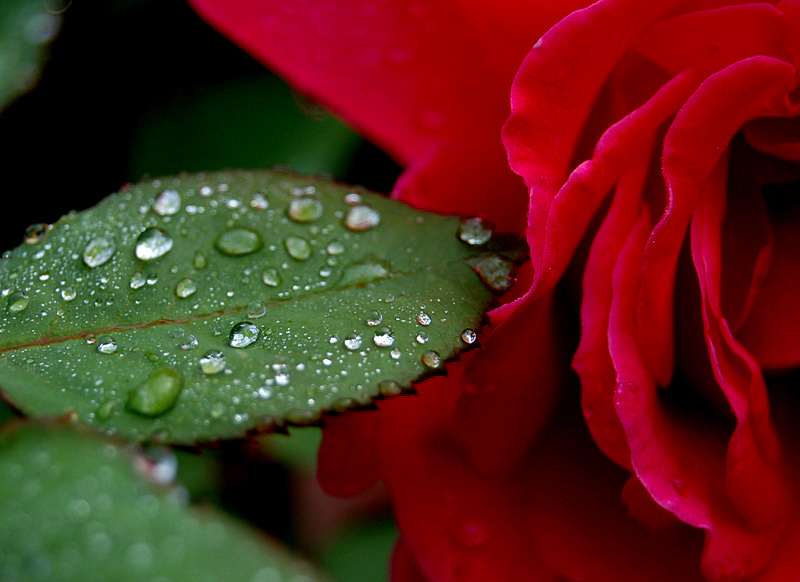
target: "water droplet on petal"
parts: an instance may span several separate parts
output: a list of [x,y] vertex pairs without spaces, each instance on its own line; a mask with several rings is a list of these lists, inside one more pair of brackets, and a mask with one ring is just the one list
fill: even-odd
[[213,375],[223,371],[226,366],[226,358],[223,352],[216,350],[212,350],[205,353],[199,360],[199,364],[202,372],[207,375]]
[[378,326],[382,321],[382,314],[376,310],[372,310],[367,313],[366,317],[366,321],[367,325],[372,326]]
[[343,342],[344,345],[347,349],[352,351],[357,349],[361,346],[362,342],[362,336],[357,333],[351,333],[346,336]]
[[349,209],[345,218],[344,225],[350,230],[359,232],[367,230],[377,226],[380,222],[380,215],[378,211],[368,205],[358,204]]
[[142,287],[146,284],[146,279],[144,275],[140,272],[135,272],[131,277],[129,285],[133,289],[138,289]]
[[312,251],[309,242],[303,238],[294,236],[288,236],[284,242],[285,246],[288,253],[293,259],[301,261],[309,258]]
[[340,255],[344,253],[346,249],[343,243],[339,240],[335,240],[328,243],[326,247],[326,251],[329,255],[334,256]]
[[511,262],[496,254],[492,253],[484,253],[478,256],[468,259],[468,263],[479,276],[484,284],[493,291],[500,292],[508,290],[514,282],[514,266]]
[[61,297],[66,301],[70,301],[76,298],[76,292],[74,288],[70,287],[66,287],[61,290]]
[[429,335],[426,332],[422,331],[424,332],[419,332],[416,337],[416,341],[422,344],[426,343],[429,339]]
[[264,284],[271,287],[275,287],[281,284],[282,278],[277,269],[269,267],[264,270],[262,274],[262,280]]
[[442,363],[442,359],[440,355],[435,351],[431,350],[423,353],[420,359],[425,366],[429,368],[437,368],[441,367]]
[[181,207],[181,199],[180,195],[176,190],[168,189],[161,192],[156,198],[153,205],[153,210],[158,214],[162,216],[173,215],[179,211]]
[[27,307],[29,303],[29,299],[27,295],[19,291],[15,291],[9,295],[8,304],[8,308],[9,312],[14,313],[19,313]]
[[200,250],[196,250],[194,254],[193,261],[193,267],[196,269],[204,269],[207,265],[207,260],[204,254]]
[[137,239],[135,246],[135,254],[138,259],[145,261],[156,259],[168,253],[171,249],[173,245],[173,241],[167,233],[161,229],[155,228],[149,228],[142,232]]
[[97,351],[104,354],[114,354],[117,350],[117,344],[114,338],[110,336],[105,335],[98,338],[97,341]]
[[154,417],[165,413],[173,407],[183,387],[183,378],[179,371],[173,368],[159,368],[152,372],[145,382],[130,392],[126,404],[126,409],[144,416]]
[[187,277],[182,279],[176,284],[175,291],[175,295],[179,298],[186,298],[194,294],[197,290],[197,285],[191,278]]
[[248,317],[253,318],[259,318],[265,315],[267,311],[266,306],[262,303],[258,301],[253,301],[248,304],[247,309],[247,313]]
[[239,256],[249,254],[257,251],[261,249],[263,245],[263,241],[258,233],[252,230],[241,227],[233,227],[224,232],[215,240],[214,245],[221,253],[231,256]]
[[83,260],[85,264],[91,268],[99,266],[107,262],[113,255],[116,249],[113,240],[103,236],[92,238],[92,240],[85,247],[83,253]]
[[395,340],[394,335],[390,328],[384,326],[377,329],[373,338],[374,344],[379,347],[389,347],[393,345]]
[[254,324],[248,321],[244,321],[234,325],[230,333],[229,340],[230,347],[241,348],[247,347],[252,344],[258,339],[259,333],[258,327]]
[[418,323],[424,326],[428,326],[432,323],[432,319],[429,314],[428,314],[424,312],[420,312],[417,316],[417,319],[416,317]]
[[23,237],[23,242],[26,244],[36,244],[42,241],[51,227],[51,225],[43,223],[37,223],[29,226],[25,231]]
[[491,238],[492,234],[492,230],[486,227],[482,219],[478,217],[466,219],[460,221],[458,229],[458,238],[470,246],[479,246],[488,242]]
[[295,222],[304,223],[312,222],[318,219],[323,213],[323,205],[319,200],[309,197],[299,197],[291,200],[288,212],[289,217]]

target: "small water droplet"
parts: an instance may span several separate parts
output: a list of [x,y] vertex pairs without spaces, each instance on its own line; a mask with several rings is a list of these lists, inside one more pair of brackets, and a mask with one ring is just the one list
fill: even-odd
[[161,229],[153,227],[147,229],[141,233],[137,239],[135,246],[135,254],[137,258],[143,261],[149,261],[160,257],[168,253],[171,249],[173,245],[173,241],[167,233]]
[[173,368],[159,368],[152,372],[145,382],[130,392],[125,406],[128,410],[144,416],[154,417],[165,413],[173,407],[183,387],[183,378],[179,371]]
[[432,319],[429,314],[428,314],[424,312],[420,312],[417,316],[416,320],[420,324],[424,326],[428,326],[432,323]]
[[207,260],[204,254],[200,250],[196,250],[194,254],[193,261],[193,267],[196,269],[204,269],[207,265]]
[[382,396],[393,396],[398,395],[403,392],[402,386],[396,382],[392,380],[384,380],[377,385]]
[[393,345],[395,340],[393,333],[390,328],[384,326],[377,329],[375,332],[373,339],[374,344],[379,347],[389,347]]
[[113,337],[106,335],[98,338],[96,346],[97,346],[97,351],[104,354],[114,354],[117,350],[117,343]]
[[367,313],[366,318],[366,322],[368,326],[377,326],[381,324],[382,320],[382,314],[376,310],[372,310]]
[[349,333],[345,338],[343,342],[344,345],[347,349],[352,351],[357,349],[361,346],[362,342],[362,336],[357,333]]
[[176,296],[179,298],[186,298],[194,294],[197,290],[197,285],[191,278],[187,277],[182,279],[177,283],[174,291]]
[[377,226],[380,222],[380,215],[377,210],[367,205],[359,204],[351,207],[348,211],[343,224],[350,230],[359,232],[367,230]]
[[173,215],[179,211],[181,207],[181,199],[180,195],[176,190],[168,189],[161,192],[156,198],[153,205],[153,210],[158,214],[162,216]]
[[461,220],[458,227],[458,238],[470,246],[479,246],[488,242],[491,238],[492,234],[492,230],[486,226],[481,218],[475,217]]
[[393,359],[397,360],[401,358],[402,354],[400,350],[396,348],[395,348],[391,350],[390,354]]
[[272,287],[276,287],[282,283],[282,278],[278,271],[274,268],[269,267],[263,270],[262,276],[262,280],[265,285]]
[[214,243],[215,248],[225,255],[232,256],[239,256],[249,254],[259,250],[263,247],[263,242],[260,235],[256,231],[241,227],[234,227],[225,231],[217,237]]
[[418,333],[415,340],[421,344],[426,344],[429,339],[429,335],[425,332],[423,331]]
[[29,226],[25,231],[23,237],[23,242],[26,244],[36,244],[42,241],[51,227],[51,225],[43,223],[37,223]]
[[267,311],[266,306],[262,303],[258,301],[253,301],[248,304],[247,309],[247,313],[248,317],[253,318],[259,318],[265,315]]
[[425,366],[429,368],[439,368],[442,364],[442,360],[440,355],[435,351],[431,350],[423,353],[420,359]]
[[182,350],[187,350],[195,348],[199,345],[197,338],[193,335],[189,334],[184,341],[180,346]]
[[18,313],[22,311],[27,307],[29,303],[29,299],[27,295],[19,291],[15,291],[9,295],[8,304],[8,308],[9,312],[14,313]]
[[336,256],[340,255],[344,253],[346,249],[344,245],[341,241],[337,240],[333,240],[327,244],[326,249],[327,253],[332,256]]
[[460,336],[463,342],[467,344],[473,344],[477,339],[477,333],[473,330],[468,328],[468,329],[463,330]]
[[174,481],[177,474],[178,466],[178,461],[176,456],[171,450],[164,447],[151,446],[146,448],[142,451],[142,455],[136,457],[134,461],[134,465],[139,474],[155,484],[163,486],[169,485]]
[[309,242],[303,238],[294,236],[289,236],[284,240],[285,247],[288,253],[293,259],[301,261],[309,258],[312,251]]
[[213,193],[213,188],[207,185],[205,185],[200,188],[199,192],[202,197],[210,197]]
[[303,197],[293,198],[288,209],[288,216],[294,221],[300,223],[307,223],[315,221],[323,214],[323,206],[321,202],[314,198],[305,196]]
[[490,289],[497,292],[502,292],[508,290],[514,282],[514,267],[511,262],[496,254],[492,253],[484,253],[478,256],[468,259],[468,263],[479,276],[484,284]]
[[83,253],[83,260],[85,264],[91,268],[99,266],[107,262],[113,255],[116,249],[114,242],[109,238],[102,236],[92,239],[85,247]]
[[61,296],[63,300],[68,301],[75,299],[76,295],[75,289],[71,287],[66,287],[61,290]]
[[223,352],[216,350],[212,350],[205,353],[199,360],[199,364],[202,372],[207,375],[213,375],[223,371],[226,366],[226,358]]
[[106,401],[97,408],[96,413],[96,417],[100,420],[106,420],[111,417],[115,406],[115,401]]
[[258,339],[259,331],[258,327],[254,324],[247,321],[243,321],[234,325],[230,333],[229,340],[230,347],[241,348],[247,347],[252,344]]
[[259,193],[254,194],[250,204],[251,207],[258,210],[264,210],[268,208],[268,202],[264,195]]
[[129,285],[133,289],[138,289],[142,287],[146,284],[146,279],[144,275],[140,272],[135,272],[131,277]]
[[86,335],[85,340],[85,341],[87,345],[91,345],[95,344],[95,338],[94,334],[90,333]]
[[332,268],[328,266],[322,266],[324,267],[320,268],[319,273],[320,277],[326,278],[331,276],[333,272]]

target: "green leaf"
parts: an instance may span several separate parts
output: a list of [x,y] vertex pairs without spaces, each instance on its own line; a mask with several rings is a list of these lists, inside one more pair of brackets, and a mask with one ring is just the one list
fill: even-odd
[[280,173],[238,172],[156,180],[127,188],[84,213],[67,215],[49,230],[43,226],[28,233],[27,243],[0,260],[0,384],[11,403],[30,415],[58,415],[72,410],[82,422],[132,439],[190,443],[242,436],[248,430],[317,423],[322,412],[368,404],[374,396],[395,394],[472,343],[493,295],[480,278],[499,290],[508,279],[497,280],[496,255],[486,253],[484,240],[459,227],[459,219],[421,212],[381,196],[319,180]]
[[0,432],[0,580],[119,581],[170,580],[174,581],[221,580],[246,582],[288,580],[306,582],[320,580],[311,567],[291,557],[275,543],[219,512],[206,508],[200,510],[189,507],[180,488],[155,487],[136,474],[131,456],[119,448],[96,437],[88,437],[66,427],[27,425]]
[[0,110],[6,107],[12,100],[32,87],[38,78],[45,54],[46,47],[59,31],[61,23],[61,16],[47,9],[49,4],[51,10],[59,5],[58,1],[49,2],[41,0],[3,0],[0,4]]

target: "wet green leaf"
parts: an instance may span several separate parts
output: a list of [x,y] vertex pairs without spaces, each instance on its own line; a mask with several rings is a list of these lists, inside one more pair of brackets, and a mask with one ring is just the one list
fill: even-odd
[[138,475],[134,467],[148,467],[148,463],[96,437],[89,437],[64,427],[44,427],[33,425],[6,429],[0,437],[0,580],[118,581],[169,580],[173,582],[207,580],[254,582],[279,581],[311,582],[321,579],[311,567],[289,556],[282,548],[220,512],[189,507],[180,488],[153,485]]
[[162,179],[130,187],[88,211],[67,216],[50,229],[39,228],[0,263],[0,385],[11,402],[30,415],[58,415],[72,409],[84,423],[134,439],[186,443],[241,436],[249,429],[316,423],[322,412],[366,404],[379,394],[393,395],[473,342],[474,334],[493,295],[487,285],[498,286],[496,267],[489,278],[480,272],[487,245],[467,243],[458,236],[460,220],[418,211],[385,197],[319,180],[280,173],[242,172]]
[[47,46],[58,33],[61,23],[61,16],[57,13],[61,3],[56,0],[3,0],[0,4],[0,110],[6,107],[12,100],[32,87],[38,78]]

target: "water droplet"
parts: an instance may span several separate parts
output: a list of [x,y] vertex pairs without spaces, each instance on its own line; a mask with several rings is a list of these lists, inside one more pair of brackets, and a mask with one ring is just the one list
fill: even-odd
[[187,277],[182,279],[177,283],[174,291],[176,296],[179,298],[186,298],[194,294],[197,290],[197,285],[191,278]]
[[340,255],[344,253],[346,249],[343,243],[339,240],[335,240],[328,243],[326,247],[326,251],[329,255],[336,256]]
[[244,321],[234,325],[230,333],[229,340],[230,347],[241,348],[247,347],[252,344],[258,339],[259,333],[258,327],[254,324],[248,321]]
[[133,289],[138,289],[142,287],[146,284],[146,279],[144,275],[140,272],[136,272],[131,276],[130,283],[130,287]]
[[66,287],[61,290],[61,296],[63,300],[68,301],[75,299],[76,295],[75,289],[71,287]]
[[267,311],[266,306],[262,303],[258,301],[253,301],[248,304],[247,309],[247,313],[248,317],[253,318],[259,318],[265,315]]
[[269,267],[264,270],[262,274],[262,280],[264,284],[273,287],[280,285],[282,281],[282,278],[277,270],[277,269]]
[[415,340],[421,344],[425,344],[429,339],[429,335],[425,332],[423,331],[418,333]]
[[379,347],[389,347],[393,345],[395,340],[393,333],[390,328],[384,326],[377,329],[373,338],[374,344]]
[[425,366],[429,368],[437,368],[441,367],[442,363],[442,359],[440,355],[435,351],[431,350],[423,353],[420,359]]
[[181,207],[181,199],[180,195],[176,190],[168,189],[161,192],[156,198],[153,205],[153,210],[158,214],[162,216],[173,215],[179,211]]
[[432,319],[429,314],[428,314],[424,312],[420,312],[417,316],[417,319],[416,317],[418,323],[424,326],[428,326],[432,323]]
[[347,349],[352,351],[357,349],[361,346],[362,342],[362,336],[357,333],[351,333],[346,336],[343,342],[344,345]]
[[258,210],[264,210],[268,208],[268,202],[264,195],[259,193],[254,194],[250,203],[251,207]]
[[47,233],[50,229],[51,225],[43,223],[37,223],[29,226],[25,231],[23,237],[23,242],[26,244],[35,244],[41,242],[45,237]]
[[163,486],[169,485],[174,481],[177,474],[178,466],[178,461],[176,456],[171,450],[164,447],[160,447],[150,446],[142,451],[142,455],[138,456],[134,459],[134,465],[139,474],[155,484]]
[[289,255],[294,259],[302,261],[308,259],[310,256],[312,251],[309,242],[303,238],[294,236],[290,236],[285,239],[284,244]]
[[358,204],[362,202],[362,196],[355,192],[349,192],[344,198],[345,203],[349,205],[354,205]]
[[85,247],[83,253],[83,260],[85,264],[91,268],[99,266],[107,262],[112,256],[116,250],[114,242],[109,238],[101,236],[92,239]]
[[152,372],[145,382],[130,392],[126,404],[126,409],[144,416],[154,417],[165,413],[173,407],[183,387],[183,378],[179,371],[173,368],[159,368]]
[[328,266],[322,266],[324,267],[320,268],[319,273],[320,277],[326,278],[331,276],[333,272],[332,268]]
[[114,338],[110,336],[106,335],[104,336],[100,336],[97,341],[97,351],[104,354],[114,354],[117,350],[117,344]]
[[367,259],[367,260],[349,265],[343,269],[341,277],[337,283],[338,287],[363,286],[368,283],[389,278],[391,274],[388,268],[389,264],[375,259]]
[[205,185],[200,188],[199,192],[202,197],[210,197],[213,193],[213,188],[207,185]]
[[193,267],[196,269],[204,269],[207,265],[207,260],[204,254],[200,250],[196,250],[194,254],[193,261]]
[[184,341],[180,346],[182,350],[187,350],[195,348],[199,345],[197,338],[193,335],[189,334]]
[[376,310],[372,310],[367,313],[366,317],[366,321],[367,325],[372,326],[377,326],[381,324],[382,320],[382,314]]
[[261,249],[263,245],[263,241],[258,233],[252,230],[241,227],[234,227],[227,230],[217,237],[213,245],[222,253],[231,256],[239,256],[249,254],[257,251]]
[[8,304],[8,308],[9,312],[14,313],[19,313],[27,307],[29,303],[29,299],[27,295],[19,291],[15,291],[9,295]]
[[106,401],[98,407],[96,411],[96,415],[99,420],[106,420],[111,417],[114,410],[115,405],[115,401]]
[[382,396],[393,396],[401,394],[403,390],[401,385],[396,382],[392,380],[384,380],[377,385]]
[[292,198],[288,211],[288,215],[293,221],[301,223],[308,223],[316,220],[323,214],[323,205],[318,199],[307,197]]
[[155,228],[149,228],[142,232],[137,239],[135,246],[135,254],[137,258],[143,261],[149,261],[160,257],[168,253],[171,249],[173,245],[173,241],[167,233],[161,229]]
[[344,225],[350,230],[359,232],[370,229],[378,225],[380,221],[380,215],[377,210],[367,205],[359,204],[349,209],[345,218]]
[[400,350],[396,348],[395,348],[391,350],[390,354],[393,359],[397,360],[401,358],[402,354]]
[[205,353],[199,360],[199,364],[202,372],[207,375],[213,375],[223,371],[226,366],[226,358],[223,352],[216,350],[212,350]]
[[462,341],[468,344],[474,344],[477,339],[477,334],[474,330],[470,329],[464,329],[460,335]]
[[90,333],[86,335],[85,340],[85,341],[87,345],[91,345],[95,344],[95,338],[94,334]]
[[479,246],[488,242],[491,238],[492,234],[492,230],[486,226],[481,218],[477,217],[474,218],[464,219],[460,221],[458,229],[458,238],[470,246]]
[[484,253],[478,256],[468,259],[468,263],[479,276],[484,284],[490,289],[497,292],[502,292],[508,290],[514,282],[514,267],[511,262],[496,254],[492,253]]

